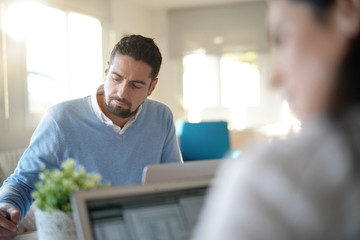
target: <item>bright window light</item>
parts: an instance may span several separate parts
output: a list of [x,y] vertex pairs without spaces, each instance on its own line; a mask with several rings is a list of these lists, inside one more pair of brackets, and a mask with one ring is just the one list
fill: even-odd
[[206,55],[201,53],[199,54],[194,54],[188,55],[183,58],[183,64],[184,68],[183,79],[184,107],[187,109],[196,109],[200,111],[207,107],[213,107],[219,105],[219,68],[218,70],[219,61],[216,56]]
[[17,2],[6,6],[4,13],[3,20],[4,21],[3,25],[3,30],[11,37],[17,39],[25,38],[28,31],[28,27],[31,25],[28,21],[31,17],[30,13],[36,12],[37,8],[37,4],[26,2]]
[[222,57],[220,62],[221,82],[221,102],[223,107],[232,108],[236,108],[240,106],[248,107],[252,107],[260,105],[260,74],[258,69],[256,65],[252,63],[253,58],[256,58],[256,54],[247,54],[250,57],[246,58],[246,54],[234,54],[227,54]]
[[68,18],[69,58],[70,88],[70,95],[72,98],[85,96],[94,91],[102,82],[103,71],[102,46],[102,28],[100,22],[95,18],[76,13],[69,13]]
[[242,129],[247,127],[246,111],[248,107],[258,106],[260,103],[260,74],[256,64],[257,60],[257,54],[251,52],[247,53],[231,53],[220,56],[214,55],[207,55],[204,53],[196,53],[184,56],[183,61],[184,70],[183,79],[183,90],[184,106],[187,111],[187,120],[191,122],[197,122],[203,120],[224,120],[228,121],[230,126],[236,129]]
[[26,46],[27,78],[28,102],[28,109],[30,114],[42,114],[51,105],[66,100],[91,94],[102,81],[102,73],[103,69],[102,60],[102,28],[98,19],[78,13],[71,12],[67,12],[37,3],[29,2],[20,2],[7,5],[4,26],[5,30],[9,36],[19,38],[24,38]]
[[49,77],[31,73],[29,73],[27,79],[28,90],[29,112],[32,113],[44,113],[48,107],[56,102],[61,102],[64,98],[64,94],[66,94],[67,90],[62,83],[54,79],[49,78]]
[[70,97],[67,88],[68,71],[67,60],[67,35],[66,14],[62,11],[39,4],[28,5],[33,11],[33,16],[28,19],[22,19],[29,22],[26,36],[25,37],[26,47],[26,59],[28,75],[27,79],[28,97],[28,109],[31,114],[41,114],[51,105]]

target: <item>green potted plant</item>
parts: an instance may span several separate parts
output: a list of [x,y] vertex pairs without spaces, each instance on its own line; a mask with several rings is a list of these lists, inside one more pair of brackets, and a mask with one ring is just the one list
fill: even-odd
[[63,162],[60,169],[45,169],[44,165],[39,176],[40,181],[35,184],[35,191],[32,192],[32,196],[35,200],[35,216],[38,235],[39,240],[58,240],[62,239],[73,240],[77,239],[74,221],[73,221],[71,209],[70,198],[71,194],[80,190],[99,188],[104,186],[101,182],[101,176],[98,174],[88,174],[83,166],[79,166],[77,171],[75,171],[75,163],[74,159],[68,159]]

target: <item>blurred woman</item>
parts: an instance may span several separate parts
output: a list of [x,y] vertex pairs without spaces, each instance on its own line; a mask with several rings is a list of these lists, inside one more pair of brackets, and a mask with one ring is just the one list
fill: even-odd
[[276,142],[241,161],[226,161],[221,168],[208,197],[193,236],[195,240],[270,239],[360,239],[360,77],[360,47],[359,43],[360,19],[360,0],[269,0],[269,32],[275,59],[270,83],[281,90],[293,110],[301,120],[303,128],[301,133],[282,142]]

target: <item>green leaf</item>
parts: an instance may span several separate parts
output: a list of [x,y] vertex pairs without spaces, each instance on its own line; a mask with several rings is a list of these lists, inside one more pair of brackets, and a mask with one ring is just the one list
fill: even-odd
[[30,194],[36,201],[36,206],[43,211],[51,212],[55,210],[61,210],[67,212],[71,212],[70,196],[75,192],[84,189],[93,189],[106,186],[110,186],[110,184],[103,185],[101,182],[101,175],[92,173],[92,174],[87,173],[84,167],[80,165],[77,171],[75,171],[75,159],[67,159],[61,163],[61,169],[46,169],[44,165],[40,166],[42,171],[39,175],[39,181],[35,185],[35,190]]

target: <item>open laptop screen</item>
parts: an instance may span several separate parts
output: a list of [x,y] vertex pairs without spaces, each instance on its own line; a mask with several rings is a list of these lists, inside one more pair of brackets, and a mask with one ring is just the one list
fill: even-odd
[[[84,219],[79,219],[82,223],[80,235],[84,235],[84,239],[105,240],[113,239],[130,240],[149,240],[162,239],[164,240],[189,239],[192,231],[192,227],[196,224],[197,219],[202,207],[205,194],[207,190],[207,184],[197,182],[192,184],[187,183],[182,186],[178,184],[167,184],[165,189],[161,189],[164,184],[141,186],[125,187],[120,195],[116,196],[106,196],[89,199],[84,202],[87,215],[87,219],[88,229],[84,228]],[[85,236],[87,231],[91,231],[91,238]],[[122,188],[116,188],[115,191],[119,191]],[[80,240],[83,237],[79,236]]]

